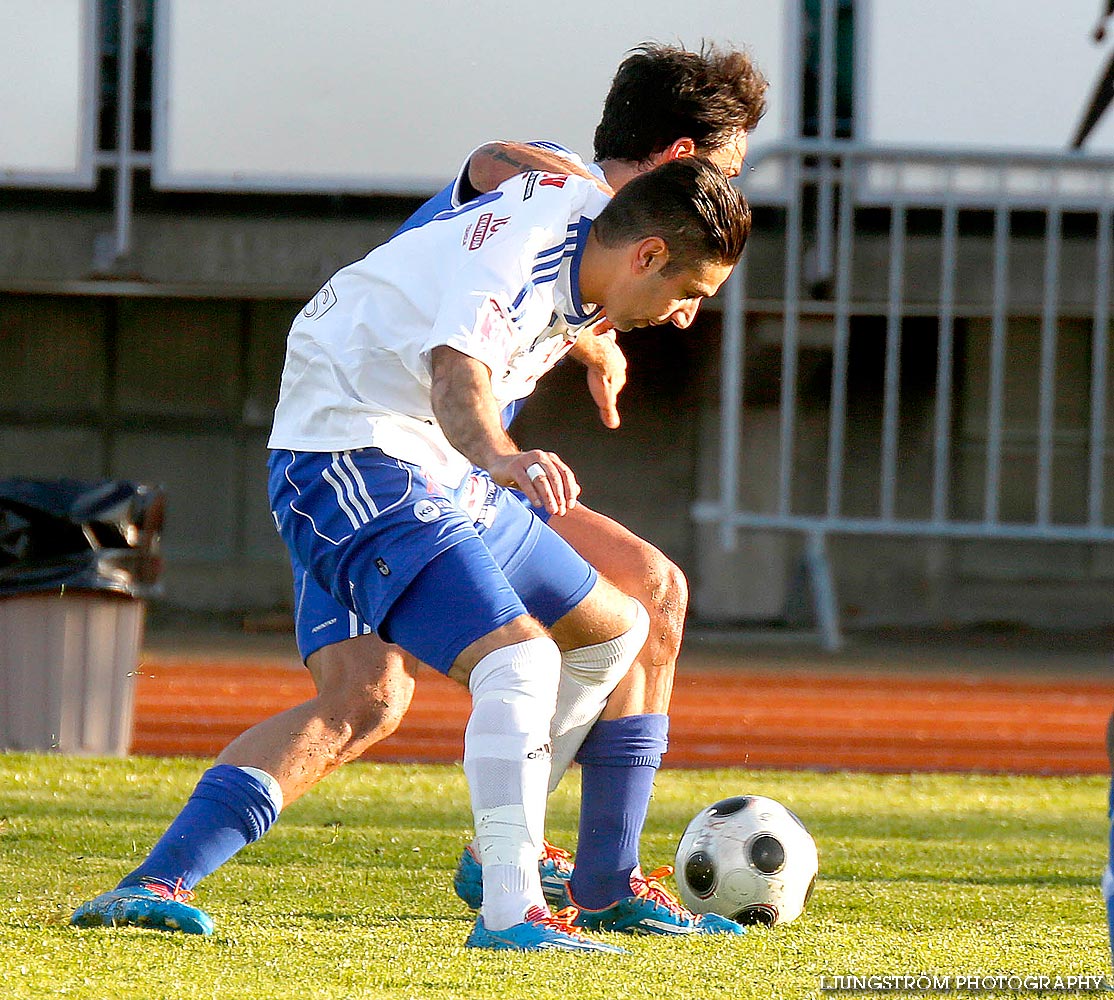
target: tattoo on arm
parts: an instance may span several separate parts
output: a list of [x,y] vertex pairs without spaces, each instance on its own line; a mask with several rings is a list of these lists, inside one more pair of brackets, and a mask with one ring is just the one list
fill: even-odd
[[487,193],[517,174],[533,170],[563,174],[573,174],[600,183],[591,173],[552,151],[519,143],[494,142],[487,144],[476,151],[469,162],[466,177],[468,184],[478,193]]
[[527,162],[524,158],[513,155],[504,147],[499,147],[492,155],[492,159],[498,162],[506,164],[514,169],[514,173],[518,173],[539,168],[536,162]]

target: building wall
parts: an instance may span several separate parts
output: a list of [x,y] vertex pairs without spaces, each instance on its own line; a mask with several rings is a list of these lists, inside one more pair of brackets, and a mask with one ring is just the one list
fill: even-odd
[[[45,273],[58,291],[0,293],[0,476],[132,477],[162,483],[169,493],[165,606],[228,611],[258,611],[289,606],[288,571],[267,511],[263,462],[289,318],[331,270],[362,254],[398,223],[399,212],[345,220],[173,216],[140,218],[138,248],[128,279],[107,282],[89,269],[92,241],[104,217],[25,211],[0,214],[6,283],[34,287]],[[719,312],[716,305],[685,335],[657,329],[623,336],[631,366],[619,431],[602,428],[576,363],[566,364],[544,381],[516,427],[521,442],[557,450],[579,473],[586,503],[619,519],[668,553],[692,578],[694,614],[703,621],[777,620],[803,602],[800,539],[775,533],[740,532],[738,552],[723,552],[716,529],[693,524],[690,504],[714,494],[718,478]],[[1033,621],[1106,623],[1114,606],[1114,564],[1103,546],[833,539],[831,552],[842,608],[849,621],[900,622],[1019,616]],[[781,294],[783,243],[776,227],[759,228],[748,251],[755,311],[750,312],[742,492],[753,510],[775,503],[782,318],[762,305]],[[844,495],[848,513],[869,513],[878,502],[886,241],[864,233],[856,260],[849,427]],[[990,292],[987,237],[970,237],[961,247],[963,316],[958,324],[950,491],[957,517],[982,509]],[[1041,248],[1036,240],[1012,250],[1002,518],[1032,516]],[[1089,304],[1093,246],[1078,238],[1064,246],[1064,286],[1059,338],[1054,508],[1058,517],[1082,517],[1090,347]],[[931,487],[933,386],[937,332],[932,318],[909,317],[905,325],[897,508],[906,516],[924,515]],[[819,315],[803,323],[794,494],[803,511],[823,509],[832,321]],[[913,241],[907,273],[909,292],[931,306],[939,282],[932,237]],[[35,233],[67,252],[44,253]]]

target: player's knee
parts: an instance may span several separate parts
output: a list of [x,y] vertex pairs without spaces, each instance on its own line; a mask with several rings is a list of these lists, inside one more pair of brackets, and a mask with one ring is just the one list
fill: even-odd
[[548,632],[534,619],[528,615],[524,614],[516,617],[473,641],[457,654],[448,673],[450,678],[468,686],[474,669],[490,654],[499,650],[538,638],[550,639]]
[[[546,742],[556,704],[561,655],[555,643],[547,637],[539,636],[494,649],[484,656],[471,672],[469,682],[473,707],[466,733],[466,753],[470,757],[496,756],[517,759]],[[485,735],[495,737],[494,741],[482,739]]]
[[399,684],[368,686],[361,690],[358,696],[330,706],[331,720],[341,737],[340,757],[342,762],[356,759],[373,746],[393,734],[398,728],[406,714],[413,694],[412,678],[409,685]]
[[502,645],[483,655],[469,676],[469,686],[474,702],[497,693],[512,692],[545,701],[555,698],[561,663],[561,653],[552,639],[543,633]]
[[648,569],[647,580],[651,588],[647,608],[650,618],[649,640],[659,654],[650,658],[656,662],[663,660],[672,663],[680,649],[689,596],[688,581],[683,571],[658,550],[654,549],[652,560]]
[[[352,708],[349,714],[353,742],[369,745],[384,739],[396,731],[408,711],[415,688],[415,681],[412,674],[400,667],[391,670],[373,681],[367,682],[360,690],[359,696],[350,701]],[[367,747],[360,745],[360,752]]]
[[319,711],[342,737],[344,758],[351,759],[396,730],[407,712],[415,689],[414,669],[396,648],[390,647],[371,636],[367,636],[326,647],[312,655],[307,662],[318,691]]
[[633,621],[629,629],[608,641],[567,650],[562,653],[562,673],[582,687],[601,690],[603,699],[615,688],[625,675],[647,641],[649,626],[649,616],[642,603],[632,598],[628,601],[633,609]]

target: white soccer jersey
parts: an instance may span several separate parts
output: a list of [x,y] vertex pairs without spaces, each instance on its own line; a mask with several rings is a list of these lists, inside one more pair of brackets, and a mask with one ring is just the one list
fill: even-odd
[[579,265],[591,222],[609,200],[593,182],[575,176],[534,172],[513,177],[496,190],[401,234],[335,274],[295,318],[291,330],[269,447],[326,453],[372,446],[417,465],[450,488],[459,485],[472,463],[450,445],[432,413],[429,356],[434,346],[447,345],[484,363],[490,369],[493,394],[500,406],[529,395],[537,381],[573,346],[579,333],[599,319],[599,307],[579,301]]

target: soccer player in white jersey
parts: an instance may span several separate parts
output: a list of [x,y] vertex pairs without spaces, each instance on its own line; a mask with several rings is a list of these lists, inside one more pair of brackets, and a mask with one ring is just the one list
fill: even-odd
[[[688,327],[702,299],[717,292],[743,250],[750,223],[746,204],[716,167],[700,157],[667,163],[633,180],[610,203],[594,184],[569,175],[534,172],[512,178],[495,191],[399,236],[333,276],[292,325],[271,440],[270,497],[278,531],[317,584],[384,637],[471,689],[473,703],[463,753],[483,880],[483,906],[467,944],[488,949],[613,951],[549,912],[537,871],[550,767],[550,739],[584,708],[577,698],[559,702],[558,683],[564,659],[580,674],[617,683],[646,638],[645,610],[608,583],[506,488],[515,484],[531,502],[558,516],[575,505],[579,489],[573,471],[553,452],[520,450],[500,423],[501,407],[524,396],[603,313],[618,330],[668,323]],[[74,913],[74,923],[108,923],[149,903],[164,904],[176,888],[149,876],[100,896]],[[206,916],[184,901],[172,900],[187,921]]]
[[[255,725],[231,743],[201,779],[186,806],[140,868],[121,881],[123,887],[149,877],[185,898],[199,881],[267,831],[282,809],[343,763],[390,735],[404,716],[414,689],[414,665],[314,582],[295,560],[297,642],[318,690],[314,699]],[[602,573],[647,607],[651,624],[647,640],[590,734],[607,733],[620,747],[597,746],[594,761],[581,756],[584,799],[578,860],[589,906],[610,902],[627,913],[625,929],[691,933],[700,922],[638,869],[638,844],[654,773],[665,747],[664,727],[687,601],[684,574],[661,552],[609,518],[579,503],[548,523]],[[729,178],[740,172],[748,135],[765,111],[765,80],[745,53],[708,47],[697,53],[671,46],[645,45],[634,51],[617,71],[596,134],[596,162],[589,170],[616,189],[651,166],[697,152],[714,161]],[[407,229],[489,190],[513,174],[529,169],[569,170],[569,152],[556,144],[487,143],[471,155],[460,177],[406,222]],[[616,398],[625,381],[625,360],[612,337],[582,335],[569,353],[587,366],[588,384],[606,427],[619,426]],[[207,933],[213,922],[193,906],[186,914],[175,900],[140,907],[141,925]],[[572,867],[567,854],[544,843],[543,886],[555,907],[563,903]],[[461,897],[476,907],[483,892],[475,856],[465,851],[454,883]],[[636,887],[650,913],[645,923],[631,917],[625,898]],[[615,926],[605,909],[583,911],[600,925]],[[83,920],[97,923],[97,914],[82,907]],[[124,923],[127,913],[117,906],[112,919]],[[649,741],[641,730],[659,730]],[[577,749],[567,740],[568,757]]]

